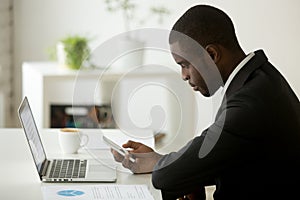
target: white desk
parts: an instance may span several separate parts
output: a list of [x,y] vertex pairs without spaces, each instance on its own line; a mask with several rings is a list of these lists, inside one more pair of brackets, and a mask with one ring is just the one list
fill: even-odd
[[[41,183],[35,168],[29,147],[22,129],[0,129],[0,157],[1,161],[0,174],[0,199],[15,200],[22,199],[39,200],[43,199],[41,189],[41,185],[66,184],[79,184],[77,183]],[[61,153],[58,143],[57,130],[53,129],[45,129],[41,131],[41,138],[48,158],[64,158],[68,157],[77,158],[90,158],[91,154],[82,149],[78,154],[70,155],[65,155]],[[147,185],[155,200],[161,200],[161,196],[160,191],[155,189],[152,185],[151,178],[151,174],[134,175],[126,170],[120,165],[118,165],[117,184],[143,184]],[[100,159],[113,159],[109,150],[93,150],[92,155],[96,155]],[[216,187],[207,187],[206,190],[207,200],[213,199],[212,195]],[[82,184],[89,184],[87,183],[79,183]]]
[[[41,189],[41,185],[66,184],[79,184],[77,183],[41,183],[35,168],[31,154],[25,136],[22,129],[0,129],[0,157],[1,161],[0,176],[0,199],[22,199],[39,200],[43,199]],[[78,154],[70,155],[63,155],[60,151],[57,138],[57,133],[55,129],[46,129],[41,131],[41,137],[46,151],[47,157],[75,157],[86,158],[92,156],[83,150],[81,150]],[[153,188],[151,181],[151,174],[141,175],[134,175],[129,172],[121,172],[122,168],[119,164],[118,169],[118,177],[117,184],[143,184],[147,185],[155,200],[161,200],[160,191]],[[96,155],[101,159],[113,158],[109,151],[110,150],[94,150],[92,155]],[[79,183],[83,185],[88,183]]]

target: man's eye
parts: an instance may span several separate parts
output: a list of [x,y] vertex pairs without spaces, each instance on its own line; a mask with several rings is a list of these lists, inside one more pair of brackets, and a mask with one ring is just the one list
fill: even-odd
[[182,64],[181,67],[184,68],[188,68],[188,65]]

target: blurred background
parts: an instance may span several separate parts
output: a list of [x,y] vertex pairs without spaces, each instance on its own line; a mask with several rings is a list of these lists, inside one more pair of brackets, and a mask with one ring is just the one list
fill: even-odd
[[[300,1],[296,0],[254,0],[250,1],[230,0],[208,0],[204,1],[194,0],[132,0],[131,4],[135,6],[131,21],[129,26],[125,24],[124,15],[119,11],[112,12],[109,7],[109,1],[100,0],[0,0],[0,127],[20,127],[17,115],[17,109],[22,97],[22,66],[24,62],[49,62],[49,47],[53,46],[62,38],[68,35],[77,34],[91,38],[89,45],[93,49],[115,36],[128,30],[133,30],[141,28],[156,28],[170,30],[175,21],[190,7],[196,4],[209,4],[222,9],[231,17],[234,23],[239,41],[247,54],[260,48],[264,49],[271,62],[282,72],[298,96],[300,95],[300,70],[298,61],[300,40]],[[196,94],[197,105],[202,112],[196,112],[200,125],[197,129],[201,130],[210,124],[213,117],[206,117],[212,115],[213,110],[209,109],[213,100],[204,98]],[[165,56],[160,60],[155,59],[155,62],[169,65],[179,69],[172,60],[170,56]],[[145,54],[145,63],[151,63],[151,55]],[[43,95],[36,91],[37,96]],[[152,10],[156,8],[161,10]]]

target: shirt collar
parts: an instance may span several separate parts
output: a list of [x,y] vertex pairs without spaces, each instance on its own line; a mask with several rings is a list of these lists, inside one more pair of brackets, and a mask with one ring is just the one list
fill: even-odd
[[222,95],[223,97],[225,93],[233,79],[236,75],[242,68],[255,54],[256,53],[252,52],[246,56],[239,64],[232,72],[228,78],[222,90]]

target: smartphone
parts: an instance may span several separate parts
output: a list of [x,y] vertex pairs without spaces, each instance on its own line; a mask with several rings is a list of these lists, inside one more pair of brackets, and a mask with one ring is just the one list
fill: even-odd
[[[103,136],[103,141],[107,144],[112,148],[122,155],[123,156],[128,155],[129,153],[126,149],[120,146],[105,136]],[[135,159],[131,157],[129,157],[129,159],[131,162],[135,162]]]

